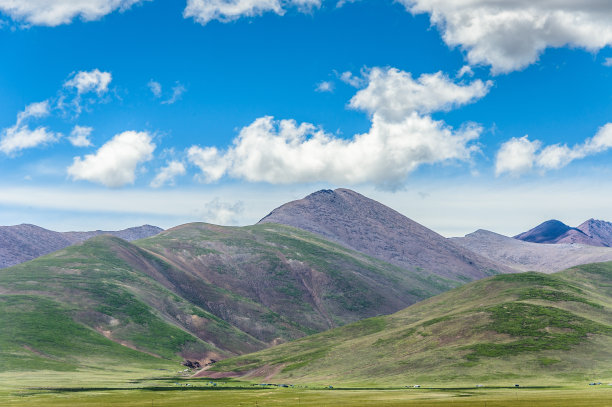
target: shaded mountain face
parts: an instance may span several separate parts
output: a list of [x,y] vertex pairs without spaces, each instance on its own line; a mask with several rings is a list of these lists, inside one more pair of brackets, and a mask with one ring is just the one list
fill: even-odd
[[521,240],[529,242],[558,244],[573,243],[595,246],[603,246],[608,247],[612,246],[612,223],[604,221],[589,219],[576,228],[568,226],[557,220],[549,220],[528,231],[515,236],[515,238]]
[[473,387],[477,384],[506,385],[544,385],[554,383],[571,383],[609,379],[612,360],[612,263],[597,263],[549,275],[532,272],[497,276],[474,282],[414,305],[392,315],[372,318],[245,356],[224,360],[201,375],[217,377],[237,377],[275,382],[363,385],[395,385],[418,384],[430,386],[447,384]]
[[174,228],[155,236],[131,243],[108,235],[95,237],[85,242],[0,271],[0,359],[0,370],[75,369],[117,364],[162,367],[188,359],[202,362],[250,352],[369,317],[393,312],[456,286],[456,282],[409,271],[344,247],[302,230],[282,225],[266,224],[237,228],[200,224],[190,224]]
[[424,275],[434,275],[459,281],[470,281],[501,272],[511,272],[512,270],[482,257],[462,247],[393,210],[373,200],[347,189],[317,191],[303,199],[288,203],[276,209],[261,220],[260,224],[273,223],[289,225],[312,232],[352,249],[362,252],[403,268],[418,271]]
[[0,226],[0,268],[9,267],[67,247],[73,244],[81,242],[98,235],[112,235],[130,241],[149,237],[160,233],[163,229],[149,225],[145,225],[117,231],[62,232],[56,232],[33,225],[22,224],[13,226]]
[[557,272],[578,265],[599,262],[612,261],[612,248],[583,245],[563,244],[544,244],[527,242],[483,230],[479,230],[460,238],[452,238],[452,241],[494,262],[499,263],[519,271],[537,271],[547,273]]

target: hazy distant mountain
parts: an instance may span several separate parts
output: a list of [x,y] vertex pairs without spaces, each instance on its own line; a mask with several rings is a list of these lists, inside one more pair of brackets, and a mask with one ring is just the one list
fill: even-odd
[[576,243],[594,246],[599,246],[612,247],[612,223],[593,219],[589,219],[576,228],[567,225],[557,220],[550,220],[543,223],[528,231],[515,236],[516,239],[536,243]]
[[542,244],[523,241],[484,230],[479,230],[463,237],[451,239],[456,243],[476,253],[493,261],[515,269],[519,271],[536,271],[548,273],[559,271],[578,265],[597,262],[612,261],[612,248],[573,244]]
[[362,252],[409,270],[419,270],[424,274],[432,274],[461,281],[475,280],[497,272],[507,272],[511,270],[482,257],[462,247],[378,202],[346,189],[317,191],[303,199],[290,202],[274,210],[258,223],[278,223],[292,226],[312,232],[339,243],[349,248]]
[[60,232],[48,230],[35,225],[22,224],[13,226],[0,226],[0,268],[9,267],[64,248],[73,244],[81,242],[98,235],[112,235],[130,241],[149,237],[160,233],[163,229],[149,225],[145,225],[117,231]]
[[580,225],[577,228],[587,235],[593,242],[600,243],[597,245],[612,247],[612,223],[605,221],[600,220],[596,220],[591,218]]

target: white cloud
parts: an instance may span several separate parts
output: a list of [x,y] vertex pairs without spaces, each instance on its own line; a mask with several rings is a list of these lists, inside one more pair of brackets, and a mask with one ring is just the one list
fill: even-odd
[[368,133],[357,135],[348,140],[335,137],[307,123],[298,124],[291,120],[274,121],[271,117],[261,118],[243,129],[231,148],[223,153],[214,148],[192,147],[189,152],[190,160],[202,170],[205,180],[209,182],[216,181],[227,173],[231,176],[253,182],[265,182],[273,184],[308,183],[323,181],[341,184],[355,184],[371,182],[383,187],[396,188],[404,181],[406,176],[421,164],[443,162],[449,160],[468,160],[473,150],[467,143],[478,137],[481,131],[479,127],[467,127],[459,131],[454,131],[442,123],[414,113],[401,122],[387,122],[376,114],[373,118],[372,127]]
[[177,83],[172,89],[172,94],[170,98],[160,103],[165,104],[173,104],[179,100],[181,99],[182,95],[186,90],[186,88],[181,84],[177,82]]
[[221,225],[234,225],[238,223],[238,218],[244,211],[244,204],[241,200],[232,204],[227,202],[220,201],[219,198],[215,198],[204,205],[204,211],[199,215],[205,222]]
[[92,127],[80,126],[76,125],[71,132],[71,135],[67,138],[73,146],[78,147],[88,147],[92,145],[89,137],[94,129]]
[[457,74],[457,78],[462,78],[463,76],[467,76],[471,77],[475,74],[474,73],[472,69],[469,65],[465,65],[461,67]]
[[50,108],[48,100],[30,104],[22,112],[18,113],[16,123],[12,126],[3,130],[0,139],[0,151],[8,155],[13,154],[22,150],[56,142],[61,138],[61,134],[53,132],[44,127],[38,127],[32,130],[27,123],[31,119],[46,117],[50,114]]
[[518,175],[530,171],[533,167],[536,156],[536,152],[540,147],[541,143],[538,141],[533,141],[528,140],[528,135],[520,138],[513,138],[503,144],[498,151],[496,158],[496,175],[500,175],[504,173],[510,173],[514,175]]
[[185,18],[192,17],[199,23],[204,25],[213,20],[217,20],[223,22],[229,22],[244,17],[250,17],[259,16],[268,12],[272,12],[282,16],[285,13],[288,7],[295,7],[300,11],[305,12],[321,6],[321,0],[189,0],[183,14]]
[[612,44],[612,2],[601,0],[543,0],[539,1],[525,0],[503,1],[499,0],[399,0],[412,13],[428,13],[432,22],[442,33],[443,40],[450,47],[459,47],[467,52],[467,59],[471,65],[490,65],[494,73],[504,73],[524,68],[537,61],[540,54],[547,48],[551,47],[555,48],[567,46],[581,48],[591,51],[597,51]]
[[31,118],[40,118],[48,116],[50,113],[50,107],[49,102],[50,101],[46,100],[41,102],[32,103],[27,106],[26,107],[23,112],[18,113],[17,120],[17,125],[21,124],[25,120]]
[[368,82],[363,78],[358,76],[353,75],[351,71],[347,71],[342,73],[339,77],[341,81],[353,87],[358,88],[359,88],[363,86]]
[[497,175],[507,172],[515,175],[519,175],[528,171],[535,167],[543,171],[561,169],[575,160],[606,151],[612,147],[612,123],[609,123],[599,129],[595,136],[584,141],[584,143],[569,147],[565,145],[558,144],[547,146],[540,151],[542,144],[539,140],[531,141],[525,136],[519,139],[514,138],[503,144],[497,155],[496,170]]
[[315,89],[318,92],[328,92],[330,93],[334,91],[334,86],[333,82],[327,81],[323,81],[319,83],[318,83]]
[[100,71],[98,68],[90,71],[82,71],[72,74],[70,79],[64,83],[64,87],[69,88],[74,88],[79,95],[91,92],[96,92],[99,96],[108,91],[108,86],[112,79],[112,73]]
[[275,120],[269,116],[260,118],[243,128],[227,150],[221,151],[214,147],[191,147],[188,152],[189,161],[201,169],[203,182],[214,182],[225,176],[256,182],[275,184],[330,182],[341,184],[373,183],[380,187],[394,189],[402,185],[408,175],[421,165],[457,161],[469,161],[473,152],[478,148],[470,143],[479,137],[482,130],[478,125],[468,124],[457,130],[422,113],[437,110],[446,110],[484,96],[491,85],[476,81],[468,85],[457,85],[441,74],[425,75],[415,82],[409,74],[395,69],[375,69],[366,77],[370,84],[352,99],[351,106],[369,112],[372,124],[369,132],[347,139],[334,136],[309,123],[298,123],[293,120]]
[[186,169],[183,163],[179,161],[170,161],[165,167],[161,168],[158,173],[152,181],[150,185],[151,187],[158,188],[163,186],[167,184],[170,185],[174,185],[174,181],[177,176],[183,175],[186,173]]
[[606,57],[603,63],[604,66],[608,67],[612,67],[612,57],[608,57],[607,59]]
[[38,127],[33,130],[26,126],[18,127],[15,126],[4,130],[0,142],[0,151],[6,154],[12,154],[24,149],[36,147],[40,145],[49,144],[58,141],[62,134],[50,131],[45,127]]
[[109,141],[99,148],[95,154],[88,154],[83,158],[75,156],[73,164],[66,170],[73,180],[86,180],[92,182],[99,183],[108,187],[119,187],[129,184],[134,184],[137,166],[151,159],[155,146],[150,135],[146,132],[126,131],[115,136]]
[[147,85],[155,97],[157,98],[161,97],[162,91],[162,87],[160,83],[151,79],[148,83]]
[[350,107],[366,111],[371,114],[377,113],[393,120],[400,120],[415,111],[421,114],[428,114],[435,111],[446,111],[470,103],[485,96],[492,85],[491,81],[485,82],[476,80],[467,85],[455,83],[445,75],[440,72],[432,74],[423,74],[417,80],[413,79],[410,73],[393,68],[372,68],[367,75],[368,86],[356,93],[350,102]]
[[23,21],[32,25],[54,26],[71,23],[74,18],[79,17],[85,21],[97,20],[106,15],[116,10],[124,11],[133,5],[147,0],[26,0],[0,0],[0,11],[6,13],[13,19],[17,21]]
[[193,146],[189,148],[187,153],[189,162],[197,166],[202,172],[201,180],[205,182],[213,182],[219,180],[227,172],[229,165],[229,160],[215,147],[208,147],[202,148],[197,146]]

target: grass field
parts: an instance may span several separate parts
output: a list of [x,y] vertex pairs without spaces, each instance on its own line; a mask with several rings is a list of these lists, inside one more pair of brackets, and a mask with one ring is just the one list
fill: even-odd
[[256,407],[273,406],[369,406],[466,406],[503,407],[509,406],[528,407],[609,407],[612,402],[612,386],[589,386],[585,383],[584,388],[465,388],[431,389],[427,388],[349,389],[291,388],[266,388],[254,387],[247,383],[219,383],[215,388],[206,381],[192,382],[193,386],[187,387],[163,381],[143,388],[135,387],[131,389],[89,388],[54,390],[24,389],[14,389],[10,392],[0,393],[0,405],[5,406],[112,406],[209,406]]

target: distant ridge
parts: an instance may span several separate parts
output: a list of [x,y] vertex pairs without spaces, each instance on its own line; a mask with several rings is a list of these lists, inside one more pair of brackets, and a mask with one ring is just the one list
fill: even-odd
[[557,220],[549,220],[541,224],[530,230],[515,236],[516,239],[536,243],[549,243],[554,244],[575,243],[595,246],[612,247],[612,223],[600,220],[589,219],[577,227],[571,227]]
[[50,230],[31,224],[22,224],[11,226],[0,226],[0,268],[4,268],[19,264],[83,241],[99,235],[111,235],[125,240],[131,241],[153,236],[163,231],[160,227],[149,225],[144,225],[116,231],[110,231],[58,232]]
[[501,272],[511,272],[509,268],[499,265],[464,248],[384,205],[348,189],[322,190],[309,195],[303,199],[290,202],[281,206],[262,219],[259,223],[277,223],[291,226],[315,233],[350,248],[410,270],[421,270],[424,275],[429,273],[459,281],[470,281]]
[[543,244],[524,241],[505,236],[485,230],[479,230],[463,237],[450,238],[456,243],[484,257],[520,271],[535,271],[549,273],[560,271],[578,265],[599,262],[612,261],[612,248],[606,247],[598,247],[581,244]]

